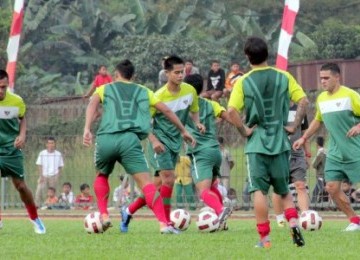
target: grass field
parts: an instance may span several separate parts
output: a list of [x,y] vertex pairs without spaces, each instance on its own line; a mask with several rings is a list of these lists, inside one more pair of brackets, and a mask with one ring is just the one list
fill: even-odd
[[325,220],[322,229],[316,232],[304,232],[306,243],[305,247],[299,248],[293,245],[287,228],[278,228],[273,221],[271,235],[272,249],[265,249],[253,248],[258,239],[254,220],[229,219],[229,231],[206,234],[198,233],[194,219],[188,230],[179,235],[160,235],[156,221],[147,219],[136,219],[131,223],[129,233],[123,234],[118,231],[118,219],[113,221],[114,227],[103,234],[86,234],[82,226],[82,219],[43,219],[48,231],[46,235],[38,235],[34,233],[30,222],[26,219],[20,219],[4,218],[4,227],[0,232],[0,259],[148,259],[360,259],[359,245],[360,237],[360,232],[350,233],[341,231],[348,224],[346,220]]

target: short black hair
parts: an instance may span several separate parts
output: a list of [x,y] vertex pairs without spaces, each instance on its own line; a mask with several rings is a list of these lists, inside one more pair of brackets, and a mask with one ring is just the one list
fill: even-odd
[[71,190],[72,186],[70,182],[65,182],[64,181],[63,186],[67,186],[66,185],[70,187]]
[[268,57],[268,47],[265,41],[259,37],[253,36],[251,37],[250,37],[246,40],[244,48],[244,52],[247,56],[250,63],[250,64],[254,65],[258,65],[266,61]]
[[191,59],[186,59],[185,62],[186,64],[187,62],[193,64],[193,60]]
[[338,65],[334,63],[326,63],[321,66],[320,71],[331,71],[332,74],[340,74],[340,69]]
[[324,145],[324,138],[322,136],[318,136],[316,139],[316,144],[321,147],[325,146]]
[[119,72],[122,77],[128,80],[130,80],[133,76],[135,72],[135,68],[133,64],[130,60],[126,59],[121,61],[116,65],[116,71]]
[[48,190],[52,190],[55,194],[56,192],[56,188],[52,187],[48,187]]
[[47,139],[47,141],[52,141],[56,142],[56,140],[54,136],[48,136]]
[[0,70],[0,79],[4,79],[4,78],[8,79],[8,73],[4,70]]
[[224,138],[221,136],[218,137],[218,142],[221,144],[225,143],[224,142]]
[[203,84],[204,84],[202,76],[199,74],[191,74],[186,76],[183,81],[188,84],[192,85],[195,89],[198,95],[203,91]]
[[348,179],[344,179],[342,182],[346,184],[350,185],[354,184]]
[[179,57],[175,55],[171,55],[173,56],[169,56],[166,60],[165,58],[164,65],[164,69],[168,71],[170,71],[174,69],[174,65],[180,65],[182,64],[183,66],[184,62],[183,59],[182,59]]
[[80,191],[84,191],[86,188],[90,188],[90,186],[88,184],[84,183],[85,184],[81,184],[80,187]]

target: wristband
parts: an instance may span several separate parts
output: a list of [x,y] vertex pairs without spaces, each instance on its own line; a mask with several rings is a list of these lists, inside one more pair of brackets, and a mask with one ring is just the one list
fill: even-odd
[[304,139],[305,142],[307,139],[304,135],[299,139]]
[[311,153],[309,153],[305,152],[305,156],[308,158],[311,158],[312,157]]

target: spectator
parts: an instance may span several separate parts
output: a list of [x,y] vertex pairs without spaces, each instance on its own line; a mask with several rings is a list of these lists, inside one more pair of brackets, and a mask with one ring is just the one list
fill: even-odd
[[324,193],[326,193],[325,188],[324,171],[326,159],[326,152],[324,148],[324,139],[321,135],[316,138],[317,152],[316,156],[312,164],[313,168],[316,170],[316,178],[317,180],[316,185],[312,193],[312,196],[311,203],[315,203],[327,200],[326,198],[323,198]]
[[63,184],[61,196],[60,194],[59,199],[59,207],[65,209],[69,209],[73,206],[74,202],[74,195],[72,191],[72,186],[70,182],[66,182]]
[[230,204],[229,206],[234,210],[239,210],[240,208],[238,206],[238,202],[236,190],[233,188],[229,188],[228,194],[229,204]]
[[97,87],[98,87],[105,84],[110,83],[113,81],[111,76],[108,73],[107,69],[105,65],[100,65],[99,68],[98,73],[95,78],[91,87],[88,92],[84,95],[84,98],[88,98],[88,97],[92,96],[92,95]]
[[158,85],[159,83],[158,88],[159,88],[166,84],[168,80],[168,79],[165,68],[164,69],[164,64],[165,60],[169,57],[167,56],[166,56],[162,58],[161,62],[161,66],[162,68],[159,73],[158,80]]
[[56,189],[53,187],[49,187],[47,191],[47,197],[44,204],[46,205],[41,209],[52,209],[57,206],[58,202],[58,198],[56,196]]
[[90,195],[90,188],[88,184],[85,183],[81,185],[80,188],[81,193],[80,194],[76,196],[75,203],[75,208],[77,209],[81,209],[85,210],[92,209],[93,207],[94,200],[92,195]]
[[224,70],[220,67],[220,62],[216,60],[215,59],[212,63],[211,68],[208,74],[207,83],[207,90],[203,93],[201,95],[202,97],[214,100],[214,101],[218,101],[221,96],[222,96],[225,84],[225,74]]
[[179,156],[175,169],[175,178],[176,176],[175,182],[176,200],[176,204],[178,208],[184,208],[184,196],[190,210],[194,210],[196,209],[194,197],[195,197],[192,178],[191,173],[191,162],[189,156]]
[[230,71],[227,75],[225,81],[225,87],[223,91],[225,97],[229,97],[234,85],[234,84],[238,78],[240,78],[244,73],[240,70],[240,66],[238,62],[232,62],[231,64]]
[[124,205],[126,205],[130,203],[132,199],[136,198],[139,194],[139,193],[136,187],[135,186],[134,193],[134,198],[132,198],[131,197],[131,188],[129,184],[129,180],[128,176],[126,177],[122,176],[119,176],[120,184],[114,191],[113,194],[113,203],[114,201],[116,207],[119,208],[120,208]]
[[43,198],[43,194],[50,186],[56,189],[59,177],[62,169],[64,165],[62,154],[56,150],[56,141],[54,137],[48,137],[46,144],[46,149],[41,151],[38,156],[36,163],[38,167],[39,175],[35,196],[36,205],[41,206]]
[[220,169],[221,179],[222,184],[224,185],[227,190],[229,190],[230,186],[230,172],[231,170],[234,166],[234,162],[230,153],[224,146],[224,138],[220,136],[218,139],[220,145],[220,149],[222,157],[222,161]]
[[191,59],[187,59],[186,61],[185,59],[184,73],[183,71],[184,77],[185,77],[189,75],[198,74],[199,74],[199,69],[193,65],[193,61]]
[[217,183],[217,188],[221,195],[223,199],[223,201],[227,199],[228,197],[228,192],[224,185],[221,182],[221,180],[220,182],[218,178]]
[[343,180],[341,186],[342,191],[344,192],[348,199],[349,199],[350,203],[355,203],[355,199],[356,189],[351,185],[353,185],[351,181],[347,180]]

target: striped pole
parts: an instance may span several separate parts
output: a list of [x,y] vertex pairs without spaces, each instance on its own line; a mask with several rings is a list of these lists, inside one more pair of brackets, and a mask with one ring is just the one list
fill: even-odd
[[8,61],[6,70],[9,76],[9,90],[14,91],[15,82],[16,66],[18,51],[19,50],[20,36],[22,28],[24,12],[24,0],[15,0],[14,7],[13,17],[12,22],[7,50]]
[[298,0],[285,0],[285,5],[283,15],[281,30],[279,40],[277,58],[276,63],[276,67],[283,70],[287,70],[288,62],[288,51],[291,41],[293,35],[295,20],[299,9],[300,1]]

